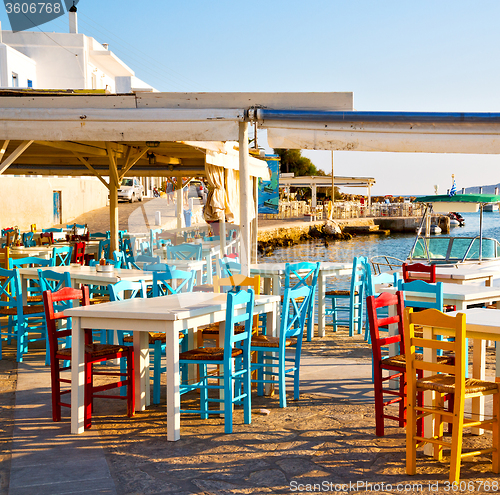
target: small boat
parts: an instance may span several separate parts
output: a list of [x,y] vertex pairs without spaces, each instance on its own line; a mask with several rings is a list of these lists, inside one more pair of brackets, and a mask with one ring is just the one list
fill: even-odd
[[[430,227],[430,235],[439,234],[443,231],[442,230],[439,226],[435,224],[431,224]],[[425,227],[422,227],[420,234],[425,235]],[[416,229],[417,233],[419,232],[418,228],[417,230]]]
[[465,220],[459,213],[455,212],[450,212],[448,215],[450,219],[450,227],[460,226],[464,226],[465,224]]

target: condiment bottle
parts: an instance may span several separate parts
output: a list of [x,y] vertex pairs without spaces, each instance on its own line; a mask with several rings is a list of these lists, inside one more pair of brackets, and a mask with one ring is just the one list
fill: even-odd
[[99,263],[101,266],[106,265],[106,261],[104,257],[100,259]]

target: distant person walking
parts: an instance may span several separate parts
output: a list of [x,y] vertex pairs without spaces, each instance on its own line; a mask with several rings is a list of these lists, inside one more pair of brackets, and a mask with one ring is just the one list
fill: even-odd
[[167,205],[169,205],[174,202],[174,185],[171,179],[167,179],[166,182],[165,190],[167,198]]

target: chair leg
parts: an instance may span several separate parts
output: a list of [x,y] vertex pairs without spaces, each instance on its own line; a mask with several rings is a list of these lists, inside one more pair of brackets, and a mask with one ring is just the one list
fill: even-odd
[[[444,408],[444,398],[441,394],[435,393],[434,408],[436,412],[434,415],[434,430],[433,434],[435,438],[442,440],[444,431],[443,424],[443,415],[438,412]],[[443,456],[443,445],[434,444],[433,452],[433,456],[435,460],[441,461]]]
[[228,363],[224,363],[223,368],[224,366],[224,415],[225,433],[228,434],[233,432],[233,380],[231,376],[231,370],[230,368],[232,364],[231,361]]
[[156,339],[154,343],[153,370],[153,404],[160,404],[161,370],[161,341]]
[[51,367],[51,373],[52,395],[52,409],[53,421],[57,422],[61,421],[61,408],[60,401],[61,403],[60,386],[61,386],[60,379],[60,361],[56,359],[54,363]]
[[493,395],[493,417],[497,419],[492,426],[492,442],[493,446],[496,450],[492,454],[492,471],[496,474],[500,473],[500,411],[500,393],[498,393]]
[[243,382],[243,391],[245,395],[243,400],[244,414],[244,424],[251,424],[251,363],[252,359],[247,360],[246,356],[243,361],[243,366],[246,366],[247,371],[244,375]]
[[135,413],[135,376],[134,359],[133,348],[132,347],[127,358],[127,413],[128,417],[132,417]]
[[85,363],[85,389],[84,393],[85,397],[84,412],[84,429],[90,429],[91,427],[92,404],[93,402],[92,377],[92,364],[88,363]]
[[416,475],[416,449],[417,441],[415,440],[416,432],[416,412],[414,408],[416,404],[417,397],[413,396],[407,396],[407,413],[406,436],[406,474],[411,475]]
[[208,386],[207,364],[199,364],[200,380],[200,411],[201,419],[208,419],[209,416],[208,411],[208,391],[207,384]]
[[383,415],[384,411],[383,404],[382,381],[382,371],[378,366],[374,371],[374,388],[375,410],[376,434],[378,436],[384,436],[384,420]]
[[280,408],[284,408],[287,407],[286,395],[285,380],[285,353],[284,349],[280,350],[279,363],[278,379],[279,391],[279,396]]
[[399,403],[399,427],[403,428],[406,424],[406,395],[407,391],[406,380],[406,373],[403,372],[399,378],[399,394],[400,398]]
[[450,471],[449,482],[459,482],[460,474],[461,458],[463,438],[464,410],[464,400],[462,395],[462,401],[458,400],[455,396],[454,406],[453,427],[451,448]]

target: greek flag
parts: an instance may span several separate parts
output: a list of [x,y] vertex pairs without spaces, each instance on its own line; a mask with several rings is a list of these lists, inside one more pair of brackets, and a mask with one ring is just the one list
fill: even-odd
[[455,178],[454,180],[453,178],[453,183],[451,189],[449,191],[448,195],[451,197],[455,195],[456,195],[457,191]]

